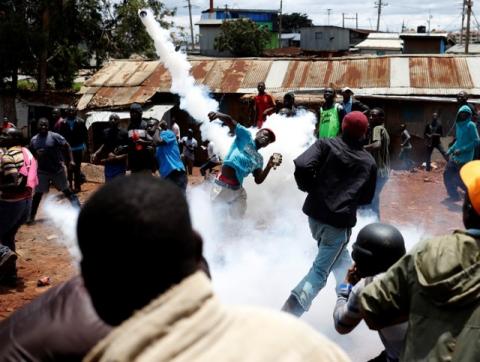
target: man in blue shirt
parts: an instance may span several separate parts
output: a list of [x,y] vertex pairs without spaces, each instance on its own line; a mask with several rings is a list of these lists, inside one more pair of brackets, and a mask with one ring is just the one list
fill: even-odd
[[474,159],[475,149],[479,142],[479,137],[477,129],[472,120],[473,113],[471,109],[468,105],[462,105],[457,113],[456,124],[456,139],[454,143],[447,152],[450,157],[444,172],[444,182],[449,198],[453,201],[461,200],[458,191],[458,187],[465,189],[464,185],[460,178],[460,170],[463,165],[473,160]]
[[261,184],[267,177],[272,167],[280,166],[282,159],[280,154],[273,154],[270,158],[264,170],[263,167],[263,157],[258,151],[259,149],[267,146],[275,141],[275,135],[272,130],[265,128],[259,130],[254,139],[249,130],[240,124],[230,116],[217,112],[211,112],[207,115],[211,121],[218,119],[230,128],[231,133],[235,133],[235,138],[231,147],[227,155],[224,160],[220,175],[215,181],[211,197],[212,201],[226,203],[229,207],[229,211],[232,216],[243,216],[246,210],[246,193],[242,185],[245,177],[252,173],[257,184]]
[[156,132],[153,138],[156,146],[156,158],[158,162],[159,172],[161,177],[171,181],[185,191],[187,187],[188,181],[184,165],[181,159],[178,143],[175,133],[173,131],[169,130],[166,122],[163,121],[159,123],[159,128]]

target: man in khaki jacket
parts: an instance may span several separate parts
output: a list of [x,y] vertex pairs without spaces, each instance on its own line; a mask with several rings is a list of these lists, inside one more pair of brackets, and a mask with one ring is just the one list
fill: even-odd
[[361,307],[364,318],[371,329],[378,329],[408,320],[408,327],[405,345],[400,360],[409,362],[418,361],[477,361],[480,355],[480,193],[480,161],[472,161],[464,166],[459,173],[468,191],[463,206],[463,220],[466,230],[422,242],[390,268],[385,275],[367,286],[361,296]]
[[348,358],[340,348],[302,322],[286,314],[252,307],[228,307],[221,304],[205,274],[197,269],[202,256],[202,239],[192,228],[187,203],[182,191],[173,184],[148,175],[135,175],[112,180],[91,197],[80,212],[77,227],[78,242],[83,256],[81,263],[82,276],[96,312],[105,322],[117,327],[88,354],[85,361],[209,361],[348,361]]

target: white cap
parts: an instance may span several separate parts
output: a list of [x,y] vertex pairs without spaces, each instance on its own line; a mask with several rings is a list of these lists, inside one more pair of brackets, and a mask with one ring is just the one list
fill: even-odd
[[344,92],[350,91],[353,95],[354,93],[351,88],[347,87],[345,87],[341,89],[341,93],[346,93]]

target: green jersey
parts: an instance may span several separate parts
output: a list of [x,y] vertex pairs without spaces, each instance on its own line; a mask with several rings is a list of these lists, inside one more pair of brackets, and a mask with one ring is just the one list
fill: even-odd
[[338,106],[336,103],[333,107],[327,110],[323,110],[323,108],[320,108],[320,118],[319,135],[318,133],[319,138],[332,138],[337,136],[340,132],[340,118],[338,112]]

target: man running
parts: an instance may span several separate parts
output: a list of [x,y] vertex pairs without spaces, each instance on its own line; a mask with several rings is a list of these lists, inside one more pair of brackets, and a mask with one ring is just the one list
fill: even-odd
[[211,121],[218,119],[230,128],[230,131],[235,134],[235,139],[227,155],[224,160],[220,175],[215,181],[214,187],[212,190],[212,201],[223,201],[229,205],[232,216],[244,216],[246,209],[246,203],[247,195],[242,185],[245,177],[252,173],[257,184],[261,184],[267,177],[272,167],[281,165],[281,155],[277,154],[272,155],[269,160],[264,170],[263,167],[263,157],[257,150],[267,146],[271,143],[275,142],[275,134],[269,129],[259,129],[254,139],[249,130],[236,121],[231,116],[217,112],[211,112],[207,115]]

